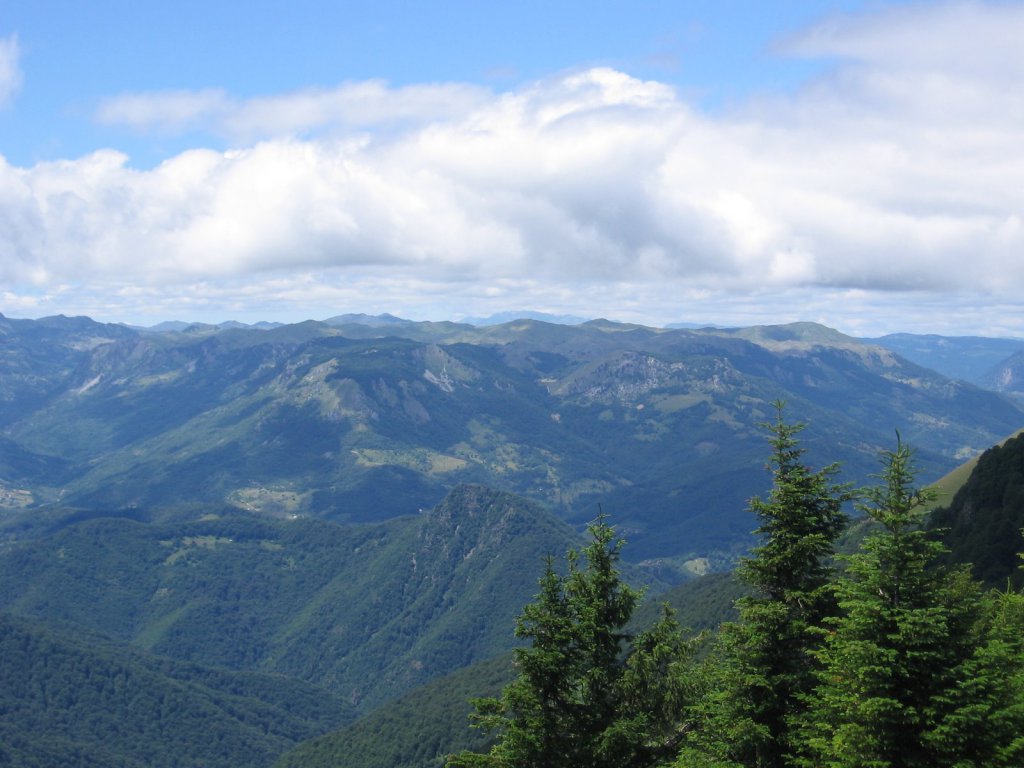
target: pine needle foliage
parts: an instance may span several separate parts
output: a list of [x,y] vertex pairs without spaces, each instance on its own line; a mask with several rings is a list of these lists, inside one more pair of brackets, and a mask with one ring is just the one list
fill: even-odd
[[525,606],[516,626],[516,635],[530,643],[514,652],[518,676],[499,697],[475,700],[474,724],[494,734],[495,742],[487,753],[464,752],[448,759],[449,768],[477,767],[498,768],[640,768],[662,764],[674,757],[678,747],[679,718],[696,695],[691,663],[697,641],[685,639],[667,607],[654,626],[632,638],[623,631],[643,593],[622,582],[617,568],[622,542],[603,516],[589,526],[590,543],[580,551],[569,550],[566,575],[560,575],[549,557],[535,601]]
[[772,450],[769,466],[774,483],[765,498],[753,498],[748,507],[759,518],[761,543],[741,564],[738,574],[751,590],[751,594],[738,600],[739,619],[722,627],[716,661],[717,693],[709,699],[702,748],[737,765],[775,768],[788,764],[788,756],[799,747],[792,734],[793,724],[805,712],[804,698],[814,685],[817,664],[813,651],[818,641],[814,632],[836,609],[828,588],[833,575],[834,543],[848,521],[842,506],[854,496],[849,486],[835,482],[836,464],[813,470],[805,464],[798,436],[806,425],[786,421],[783,402],[776,402],[776,420],[766,425]]
[[869,491],[865,510],[881,527],[868,537],[835,586],[841,615],[829,621],[818,656],[821,666],[803,730],[808,754],[797,765],[836,768],[926,768],[1020,765],[1020,688],[1020,640],[1006,629],[1013,622],[1016,597],[990,601],[988,609],[966,567],[944,568],[938,564],[945,548],[921,528],[928,494],[915,488],[911,449],[898,439],[896,450],[886,452],[879,485]]

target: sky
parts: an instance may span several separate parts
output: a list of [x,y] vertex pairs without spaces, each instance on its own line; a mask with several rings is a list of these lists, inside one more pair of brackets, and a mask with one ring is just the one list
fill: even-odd
[[745,325],[812,320],[860,337],[903,332],[1024,337],[1024,3],[797,0],[486,2],[475,0],[137,3],[0,0],[0,312],[9,317],[81,315],[147,326],[167,320],[292,322],[358,311],[440,321],[524,309],[660,325],[682,322]]

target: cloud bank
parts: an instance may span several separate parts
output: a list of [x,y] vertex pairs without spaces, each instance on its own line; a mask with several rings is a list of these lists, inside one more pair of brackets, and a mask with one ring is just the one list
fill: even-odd
[[[96,120],[152,132],[206,131],[227,138],[234,150],[189,150],[149,170],[134,169],[127,156],[112,150],[26,168],[0,163],[0,281],[7,304],[28,309],[75,295],[96,313],[133,303],[182,315],[199,306],[286,308],[317,306],[351,307],[448,315],[527,305],[665,321],[688,318],[702,301],[742,316],[747,304],[795,312],[793,302],[809,302],[798,315],[835,322],[843,304],[848,328],[857,325],[856,311],[884,306],[887,297],[939,297],[936,306],[971,314],[982,300],[1016,308],[1024,291],[1024,62],[1024,6],[956,2],[833,19],[781,43],[781,55],[834,58],[832,67],[796,94],[762,96],[727,114],[703,113],[670,86],[606,68],[565,73],[503,93],[458,83],[392,87],[377,80],[238,101],[220,90],[121,95],[99,105]],[[0,47],[0,98],[7,82]],[[995,330],[1024,332],[1012,324]]]

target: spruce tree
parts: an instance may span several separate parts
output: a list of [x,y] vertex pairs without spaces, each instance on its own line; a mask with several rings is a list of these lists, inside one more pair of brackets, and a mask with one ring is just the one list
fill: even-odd
[[1008,590],[992,591],[985,595],[982,602],[984,634],[980,643],[963,665],[949,693],[950,712],[935,729],[931,739],[956,756],[956,766],[983,766],[987,768],[1012,768],[1024,765],[1024,594]]
[[818,641],[814,631],[835,609],[827,587],[833,575],[831,563],[835,541],[848,520],[841,507],[853,496],[848,486],[834,482],[836,464],[812,471],[803,461],[804,450],[796,438],[806,425],[786,422],[783,403],[776,403],[777,419],[767,426],[772,451],[769,467],[774,481],[766,498],[753,498],[749,508],[759,517],[761,542],[741,564],[738,575],[749,585],[752,595],[738,600],[739,620],[724,626],[720,635],[717,662],[718,691],[708,702],[704,734],[694,739],[695,748],[744,766],[774,768],[788,764],[788,758],[798,747],[791,732],[804,709],[804,699],[814,685],[816,662],[812,651]]
[[536,600],[525,607],[516,625],[516,635],[530,643],[514,652],[518,675],[499,697],[474,701],[476,725],[496,735],[494,746],[485,754],[465,752],[449,758],[448,767],[485,766],[492,768],[642,768],[672,757],[676,749],[677,722],[688,688],[687,670],[695,645],[684,640],[672,615],[666,611],[654,627],[632,639],[623,631],[643,593],[622,582],[617,567],[622,542],[602,517],[589,526],[590,542],[581,552],[569,550],[567,575],[560,576],[549,558]]
[[[802,732],[809,753],[797,765],[836,768],[927,768],[1010,765],[992,761],[999,754],[1014,754],[1010,744],[981,744],[985,717],[1012,708],[1013,693],[994,685],[1000,675],[1012,674],[1014,651],[995,633],[987,633],[978,587],[965,568],[943,568],[937,564],[945,548],[922,529],[924,492],[915,488],[911,449],[898,440],[896,450],[885,453],[880,485],[869,491],[865,510],[880,528],[866,539],[860,552],[850,557],[848,566],[835,588],[841,615],[829,621],[818,656],[822,664]],[[988,730],[989,736],[1006,731],[1005,722]],[[987,622],[992,629],[1000,625],[995,620]]]

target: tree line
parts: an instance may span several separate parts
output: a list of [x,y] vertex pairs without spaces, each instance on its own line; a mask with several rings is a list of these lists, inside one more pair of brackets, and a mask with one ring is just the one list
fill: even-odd
[[[804,424],[787,422],[781,402],[775,420],[768,425],[772,487],[749,504],[759,523],[760,542],[737,570],[750,593],[737,601],[738,619],[723,625],[714,638],[688,636],[666,608],[654,626],[631,637],[624,629],[643,594],[622,581],[618,569],[622,541],[603,515],[588,527],[589,544],[569,552],[563,573],[549,557],[536,599],[524,608],[514,631],[526,644],[515,651],[516,677],[498,697],[474,700],[474,724],[493,736],[489,750],[449,756],[448,768],[645,768],[650,765],[683,768],[961,768],[1024,765],[1024,596],[1014,590],[986,591],[970,575],[969,566],[945,563],[943,543],[924,528],[927,491],[916,487],[912,450],[897,437],[895,449],[884,452],[877,486],[858,491],[836,481],[837,465],[814,470],[805,464],[799,434]],[[851,500],[869,518],[871,530],[853,555],[836,556],[836,540],[849,524],[844,509]]]

